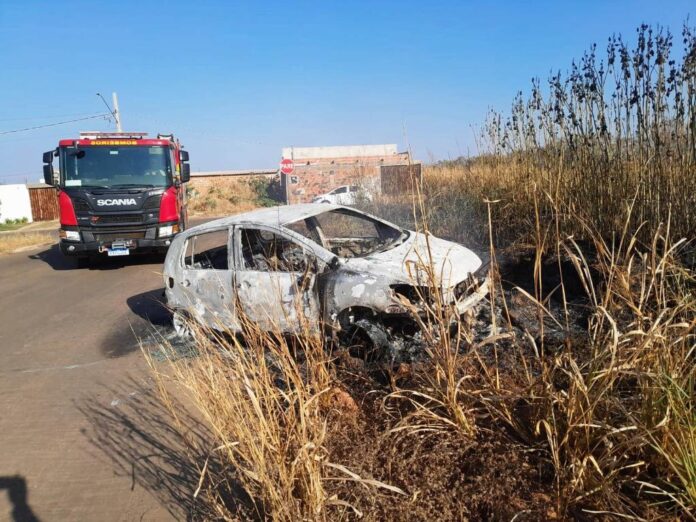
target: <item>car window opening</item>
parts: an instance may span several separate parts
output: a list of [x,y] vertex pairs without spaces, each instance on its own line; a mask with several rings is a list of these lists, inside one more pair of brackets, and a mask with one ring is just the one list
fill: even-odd
[[228,230],[220,230],[200,234],[190,237],[187,242],[184,263],[187,268],[196,269],[205,269],[228,270]]
[[250,270],[268,272],[307,272],[312,266],[309,256],[300,245],[288,239],[268,231],[256,229],[243,228],[240,232],[242,249],[241,249],[244,268]]
[[306,237],[319,244],[336,255],[343,258],[364,257],[377,252],[387,250],[394,247],[407,237],[407,232],[398,229],[366,216],[343,209],[335,209],[295,222],[287,224],[286,227]]

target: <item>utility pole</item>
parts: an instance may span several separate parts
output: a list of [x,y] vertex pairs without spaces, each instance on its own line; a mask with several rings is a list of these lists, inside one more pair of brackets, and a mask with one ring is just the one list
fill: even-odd
[[114,108],[113,113],[118,133],[122,132],[122,127],[117,95],[114,91],[112,94],[112,99]]

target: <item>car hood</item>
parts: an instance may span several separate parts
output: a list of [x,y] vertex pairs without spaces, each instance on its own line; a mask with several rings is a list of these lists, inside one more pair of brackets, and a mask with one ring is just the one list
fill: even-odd
[[347,260],[344,265],[347,269],[352,270],[370,272],[390,278],[396,282],[411,283],[415,281],[428,281],[427,272],[425,267],[432,266],[436,277],[444,288],[453,286],[465,279],[469,274],[476,271],[482,264],[481,259],[473,252],[464,246],[429,235],[411,231],[408,238],[402,243],[388,250],[372,254],[363,258],[352,258]]

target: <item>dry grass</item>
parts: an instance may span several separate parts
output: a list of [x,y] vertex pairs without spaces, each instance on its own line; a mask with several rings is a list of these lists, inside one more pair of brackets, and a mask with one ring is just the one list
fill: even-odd
[[339,463],[332,462],[326,447],[328,421],[337,404],[357,408],[351,398],[337,386],[322,337],[312,333],[307,323],[301,335],[293,339],[260,330],[255,323],[244,322],[244,342],[192,324],[199,355],[194,361],[178,361],[173,356],[167,372],[148,357],[165,404],[184,440],[193,445],[185,436],[187,429],[167,390],[167,383],[173,380],[184,388],[214,436],[208,448],[191,447],[192,454],[207,452],[209,456],[205,462],[195,462],[202,474],[193,498],[200,494],[201,514],[225,519],[322,520],[345,516],[346,511],[358,512],[348,501],[328,493],[327,483],[345,482],[404,495],[400,489],[378,481],[362,478]]
[[212,178],[195,178],[189,183],[188,190],[189,201],[188,206],[190,214],[219,215],[225,215],[237,213],[272,204],[271,200],[267,193],[271,181],[264,177],[229,178],[225,177],[214,177]]
[[[243,343],[220,335],[199,336],[199,358],[152,366],[163,391],[170,380],[186,389],[216,439],[209,441],[208,460],[198,463],[202,480],[194,488],[206,517],[314,520],[362,518],[376,520],[696,519],[696,276],[690,258],[693,245],[695,164],[692,103],[696,43],[686,28],[684,61],[665,60],[672,41],[641,27],[635,51],[613,39],[614,68],[598,67],[593,54],[582,58],[584,76],[575,69],[567,83],[554,77],[550,102],[537,89],[529,103],[517,100],[510,122],[489,128],[491,154],[427,168],[418,197],[380,198],[366,205],[375,213],[403,224],[469,244],[487,245],[491,259],[492,297],[476,319],[461,321],[453,333],[449,328],[453,311],[435,294],[425,315],[413,317],[423,335],[425,358],[410,364],[386,367],[355,360],[307,329],[293,341],[246,324]],[[599,93],[590,87],[611,77],[635,90],[638,101]],[[432,281],[439,281],[426,248],[420,269]],[[680,89],[692,93],[686,99],[675,96]]]
[[12,233],[0,234],[0,254],[6,254],[33,247],[52,243],[56,242],[56,238],[49,233],[43,232],[27,232],[25,233]]
[[[543,291],[545,264],[534,262],[537,290],[517,293],[542,326],[551,318],[562,338],[515,325],[510,318],[520,304],[506,302],[515,292],[503,285],[493,263],[496,294],[491,335],[477,342],[472,325],[463,321],[453,335],[448,332],[452,311],[436,298],[424,319],[419,319],[429,357],[421,362],[390,369],[329,357],[331,347],[308,328],[293,341],[246,324],[243,343],[211,332],[198,336],[201,355],[192,361],[170,363],[170,373],[153,364],[163,391],[169,379],[185,387],[215,438],[207,449],[209,460],[197,463],[201,471],[201,508],[222,518],[339,519],[360,512],[366,520],[491,518],[551,519],[597,515],[648,519],[695,517],[694,478],[696,307],[694,274],[675,261],[678,244],[669,243],[666,227],[646,252],[627,232],[612,249],[596,234],[592,262],[572,238],[555,238],[584,289],[582,297],[588,316],[580,336],[565,326],[563,299],[571,292],[556,288],[554,297]],[[538,237],[552,237],[553,222],[543,227]],[[427,251],[422,253],[424,271],[432,270]]]

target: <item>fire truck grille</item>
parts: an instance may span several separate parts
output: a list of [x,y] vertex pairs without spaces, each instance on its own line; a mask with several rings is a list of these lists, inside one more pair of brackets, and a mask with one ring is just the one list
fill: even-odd
[[111,224],[134,223],[143,223],[143,216],[139,214],[137,215],[132,215],[126,214],[124,215],[119,215],[99,216],[96,223],[101,224]]
[[145,237],[145,231],[127,231],[125,232],[94,233],[94,237],[96,241],[107,242],[123,239],[139,239]]

